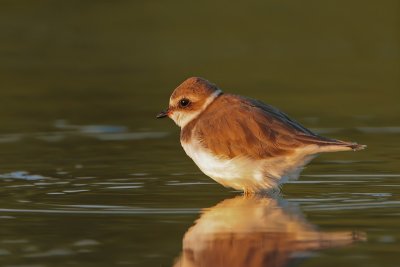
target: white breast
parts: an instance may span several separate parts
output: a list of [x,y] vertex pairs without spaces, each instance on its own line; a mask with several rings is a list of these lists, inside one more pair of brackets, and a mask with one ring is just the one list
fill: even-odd
[[231,187],[238,190],[251,191],[255,192],[278,187],[279,184],[290,179],[297,179],[301,171],[303,166],[314,157],[308,153],[304,153],[305,150],[298,151],[289,156],[276,157],[272,159],[267,159],[255,160],[244,157],[238,157],[231,159],[225,159],[212,154],[202,146],[200,142],[196,141],[190,142],[181,142],[186,153],[196,164],[201,170],[205,174],[224,186]]
[[214,155],[207,151],[199,142],[183,143],[182,141],[182,145],[187,155],[192,158],[192,159],[201,170],[204,173],[222,185],[240,190],[249,191],[258,191],[262,189],[272,188],[277,186],[277,180],[272,177],[267,180],[263,171],[263,166],[262,161],[252,160],[245,157],[238,157],[231,159],[224,159]]

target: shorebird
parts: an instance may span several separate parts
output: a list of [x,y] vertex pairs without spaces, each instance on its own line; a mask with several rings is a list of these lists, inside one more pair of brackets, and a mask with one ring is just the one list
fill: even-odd
[[333,139],[321,136],[306,128],[276,108],[257,100],[241,96],[224,93],[217,86],[202,78],[192,77],[186,80],[174,90],[170,98],[168,109],[158,114],[157,118],[169,117],[181,128],[180,141],[185,152],[196,164],[202,172],[224,186],[244,191],[245,194],[271,190],[290,179],[297,179],[303,167],[319,153],[365,149],[365,145]]

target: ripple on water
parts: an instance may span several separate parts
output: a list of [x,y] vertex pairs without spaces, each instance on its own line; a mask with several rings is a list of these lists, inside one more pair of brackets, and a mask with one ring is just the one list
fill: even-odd
[[200,181],[186,182],[174,181],[170,181],[166,183],[166,185],[171,186],[186,186],[190,185],[188,186],[195,185],[193,186],[200,185],[204,185],[215,184],[212,182],[204,182]]
[[12,254],[11,253],[11,252],[5,249],[0,249],[0,256],[4,256]]
[[398,126],[394,126],[390,127],[361,127],[355,128],[358,130],[364,133],[384,134],[393,134],[400,133],[400,127]]
[[365,199],[365,201],[356,201],[352,203],[347,202],[337,203],[331,203],[319,204],[321,203],[310,204],[304,207],[305,210],[313,211],[322,210],[320,211],[337,210],[358,210],[362,209],[381,208],[400,207],[400,201],[396,201],[384,200],[380,201],[369,199]]
[[79,190],[65,190],[62,192],[67,193],[74,193],[87,192],[91,190],[86,189],[81,189]]
[[87,239],[82,239],[84,240],[75,241],[77,242],[73,243],[73,246],[81,247],[90,246],[95,246],[100,245],[100,242],[96,241],[97,240]]
[[64,120],[57,120],[54,125],[57,131],[49,132],[23,133],[6,134],[0,135],[0,143],[12,143],[22,141],[25,139],[29,139],[33,138],[39,140],[51,143],[64,141],[67,138],[71,136],[77,136],[93,138],[102,141],[119,141],[132,140],[155,139],[163,138],[167,136],[168,132],[143,131],[135,132],[129,132],[126,126],[112,125],[73,125],[68,123]]
[[147,176],[150,174],[148,173],[143,172],[139,172],[137,173],[133,173],[129,175],[136,176]]
[[30,258],[36,258],[62,256],[67,256],[75,254],[74,251],[71,250],[66,248],[55,248],[57,249],[52,249],[44,252],[30,253],[23,256],[23,257]]
[[310,175],[312,174],[306,175],[301,175],[304,177],[333,177],[331,178],[340,177],[379,177],[400,177],[400,174],[382,174],[376,173],[378,174],[320,174]]
[[29,240],[23,239],[14,239],[10,240],[6,239],[7,240],[2,240],[1,243],[6,244],[24,244],[29,243]]
[[4,267],[46,267],[46,265],[36,264],[24,264],[20,265],[4,265]]
[[0,219],[15,219],[15,217],[14,216],[2,215],[1,217],[0,215]]
[[14,172],[0,174],[0,179],[11,179],[30,180],[40,180],[48,178],[40,175],[30,174],[26,171],[16,171]]
[[353,129],[362,133],[375,134],[393,134],[400,133],[400,126],[390,126],[386,127],[363,127],[347,128],[349,129],[343,128],[311,128],[311,130],[319,134],[328,134],[341,132],[347,130],[351,130]]
[[130,186],[128,185],[124,186],[115,186],[105,187],[108,189],[134,189],[141,188],[144,186],[136,185],[137,186],[131,185]]
[[[129,208],[113,209],[57,209],[14,209],[0,208],[0,212],[15,213],[20,213],[43,214],[68,214],[77,215],[77,214],[90,216],[91,215],[145,215],[168,214],[181,214],[185,215],[190,214],[198,214],[201,210],[198,208],[141,208],[127,207]],[[63,207],[69,207],[67,205]]]

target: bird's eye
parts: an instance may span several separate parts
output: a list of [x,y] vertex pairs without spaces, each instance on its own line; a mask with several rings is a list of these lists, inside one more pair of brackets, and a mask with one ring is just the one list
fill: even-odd
[[180,100],[179,103],[180,107],[186,107],[190,104],[190,100],[185,98],[184,98]]

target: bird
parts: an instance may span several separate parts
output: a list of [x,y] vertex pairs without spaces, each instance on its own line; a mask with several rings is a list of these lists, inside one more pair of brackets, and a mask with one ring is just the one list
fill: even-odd
[[303,167],[320,153],[343,151],[355,151],[365,149],[366,145],[329,138],[321,136],[306,128],[275,107],[254,99],[233,94],[225,93],[216,85],[201,77],[190,77],[178,86],[171,94],[168,108],[158,114],[156,118],[170,117],[181,129],[180,134],[180,142],[186,154],[190,157],[203,173],[222,185],[241,191],[246,195],[279,190],[281,185],[290,180],[297,180]]

